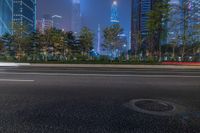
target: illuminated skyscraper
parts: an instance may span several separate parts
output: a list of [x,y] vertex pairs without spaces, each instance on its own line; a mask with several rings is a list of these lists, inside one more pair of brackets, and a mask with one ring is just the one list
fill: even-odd
[[62,27],[61,24],[62,16],[56,15],[54,15],[52,16],[53,28],[60,29],[61,31]]
[[27,33],[30,33],[36,30],[36,0],[13,0],[13,21],[19,24],[24,25],[27,27]]
[[[180,24],[179,24],[181,28],[180,33],[181,33],[180,35],[181,37],[186,36],[187,36],[191,38],[186,40],[187,41],[191,41],[191,39],[193,40],[200,41],[200,28],[199,30],[200,22],[200,1],[198,0],[175,0],[179,2],[179,6],[181,10],[179,11],[180,13],[180,17],[176,17],[175,20],[180,21]],[[192,42],[188,42],[188,44],[192,44]],[[183,43],[182,41],[181,44]],[[182,40],[181,38],[180,40]]]
[[79,33],[81,29],[81,18],[82,20],[81,14],[80,3],[81,5],[80,0],[72,0],[72,9],[71,24],[71,30],[76,33]]
[[[178,40],[179,37],[180,39],[180,35],[181,37],[183,32],[182,29],[183,31],[182,23],[179,22],[181,22],[182,20],[182,15],[183,17],[181,9],[182,8],[181,1],[179,0],[170,0],[169,2],[171,9],[169,15],[169,19],[167,23],[168,30],[167,39],[167,44],[169,44],[173,42],[176,42],[180,44],[181,43],[181,39]],[[179,25],[175,25],[176,21],[177,23],[178,21],[180,24]]]
[[111,11],[111,20],[110,20],[112,24],[118,24],[119,23],[118,12],[118,4],[116,0],[114,0],[112,4]]
[[189,32],[192,34],[196,34],[194,35],[193,35],[193,39],[200,41],[200,28],[199,30],[200,22],[200,0],[188,0],[189,3],[188,4],[189,8],[188,6],[189,10],[189,15],[190,17],[188,25],[189,27]]
[[141,34],[142,38],[143,38],[147,35],[148,31],[147,27],[148,17],[148,13],[152,10],[153,0],[131,0],[131,6],[132,6],[131,8],[132,12],[131,17],[132,15],[131,24],[131,48],[133,52],[137,46],[137,34]]
[[13,0],[0,0],[0,36],[5,33],[12,33],[11,30],[12,24],[12,20],[13,14],[12,16],[13,8]]
[[37,21],[37,31],[43,34],[44,34],[46,30],[53,28],[53,23],[51,15],[47,14],[43,16],[43,18]]

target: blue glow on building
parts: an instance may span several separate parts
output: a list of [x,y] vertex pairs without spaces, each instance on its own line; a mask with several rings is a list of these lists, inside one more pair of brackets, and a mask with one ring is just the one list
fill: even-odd
[[0,35],[4,35],[3,34],[7,33],[11,34],[13,32],[11,31],[12,25],[12,19],[13,15],[12,17],[13,7],[13,0],[0,0]]
[[25,25],[27,28],[27,33],[30,33],[36,30],[36,3],[37,5],[36,0],[13,0],[13,22],[20,23],[18,24]]
[[118,12],[118,4],[116,0],[114,0],[112,4],[111,13],[111,23],[114,24],[118,24],[119,23]]
[[193,35],[193,39],[200,41],[200,27],[199,29],[200,23],[200,1],[198,0],[190,0],[188,5],[189,5],[189,18],[190,16],[189,23],[189,32],[191,32],[191,34],[194,34],[196,35]]
[[131,48],[133,52],[137,46],[137,34],[139,33],[141,34],[143,38],[147,35],[148,31],[147,24],[149,17],[148,18],[148,13],[152,10],[152,6],[153,2],[152,0],[132,0],[132,17],[131,24],[132,22],[131,31]]
[[72,16],[71,20],[72,18],[71,23],[71,30],[76,34],[78,34],[80,32],[82,23],[81,8],[81,1],[79,0],[73,0],[72,3],[72,14],[71,18]]

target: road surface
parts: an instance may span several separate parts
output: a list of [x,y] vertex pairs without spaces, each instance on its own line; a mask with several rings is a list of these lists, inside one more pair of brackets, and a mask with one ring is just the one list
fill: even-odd
[[[191,132],[196,133],[200,133],[200,70],[154,69],[134,69],[102,68],[80,68],[46,67],[34,67],[29,66],[25,67],[0,67],[0,131],[4,133],[10,133],[14,132],[25,133],[62,133],[66,132],[73,133],[177,133],[187,133]],[[153,114],[146,112],[135,110],[131,101],[139,99],[149,99],[166,101],[173,105],[176,110],[173,114],[165,115]],[[167,109],[160,107],[157,112]],[[150,104],[150,108],[154,106]]]

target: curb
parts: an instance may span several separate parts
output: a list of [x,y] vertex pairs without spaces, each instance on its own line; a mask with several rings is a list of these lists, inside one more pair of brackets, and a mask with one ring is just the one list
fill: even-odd
[[54,68],[58,67],[75,68],[113,68],[130,69],[200,69],[200,66],[186,66],[180,65],[182,66],[178,65],[117,65],[101,64],[32,64],[29,66],[34,67],[50,67]]
[[31,64],[29,63],[4,63],[0,62],[0,67],[10,67],[23,66],[31,66]]

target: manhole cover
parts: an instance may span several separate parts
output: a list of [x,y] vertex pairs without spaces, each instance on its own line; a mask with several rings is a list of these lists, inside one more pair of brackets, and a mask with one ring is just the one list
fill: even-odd
[[135,99],[137,100],[133,100],[129,102],[128,107],[138,112],[144,113],[147,114],[163,116],[169,116],[177,114],[181,112],[184,112],[185,110],[186,109],[182,106],[169,102],[160,100],[150,99]]
[[168,103],[164,102],[165,101],[150,100],[143,100],[135,102],[135,105],[140,108],[146,110],[151,111],[162,112],[171,111],[175,108],[173,106]]

